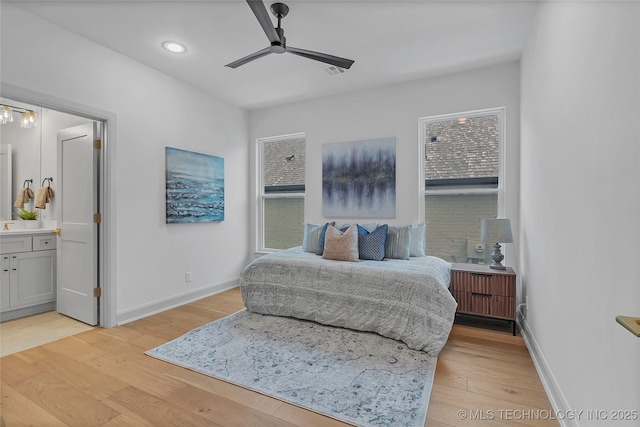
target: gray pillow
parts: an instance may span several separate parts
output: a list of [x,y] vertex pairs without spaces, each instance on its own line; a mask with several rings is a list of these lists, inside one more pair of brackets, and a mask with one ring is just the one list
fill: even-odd
[[389,226],[388,228],[385,246],[385,257],[391,259],[409,259],[410,255],[411,231],[409,226],[404,226],[400,227],[394,226]]

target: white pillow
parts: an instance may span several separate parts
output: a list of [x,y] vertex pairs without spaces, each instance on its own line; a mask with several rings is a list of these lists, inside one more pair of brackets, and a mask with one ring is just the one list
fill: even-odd
[[410,240],[410,257],[421,257],[425,256],[426,225],[425,222],[410,226],[411,235]]
[[317,253],[319,246],[320,237],[323,225],[305,223],[303,224],[304,232],[302,247],[305,252]]
[[324,251],[321,257],[325,259],[347,261],[359,261],[357,224],[353,224],[343,233],[333,226],[329,225],[326,231]]

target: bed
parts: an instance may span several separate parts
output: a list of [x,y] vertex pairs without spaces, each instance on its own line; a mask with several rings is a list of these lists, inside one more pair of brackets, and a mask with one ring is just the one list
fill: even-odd
[[258,257],[243,269],[240,279],[241,292],[247,310],[263,314],[291,317],[314,321],[322,324],[372,332],[404,342],[412,349],[421,350],[436,356],[445,344],[452,326],[457,304],[448,290],[451,265],[442,259],[430,256],[414,257],[407,259],[386,259],[382,261],[361,260],[357,262],[338,261],[325,259],[315,254],[304,251],[301,246]]

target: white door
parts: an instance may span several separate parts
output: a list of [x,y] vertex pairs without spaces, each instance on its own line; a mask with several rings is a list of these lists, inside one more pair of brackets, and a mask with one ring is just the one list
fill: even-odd
[[94,296],[94,290],[98,285],[98,224],[94,222],[94,214],[98,213],[98,179],[100,150],[94,148],[94,140],[99,139],[98,123],[90,123],[58,131],[57,141],[58,187],[56,196],[58,209],[57,216],[60,233],[58,238],[57,275],[57,311],[63,314],[91,325],[96,325],[98,321],[98,298]]

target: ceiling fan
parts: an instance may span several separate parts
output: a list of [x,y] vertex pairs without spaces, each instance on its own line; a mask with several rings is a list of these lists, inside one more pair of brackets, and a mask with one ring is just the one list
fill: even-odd
[[283,28],[281,28],[281,22],[282,18],[286,17],[289,11],[289,7],[283,3],[273,3],[270,8],[272,13],[277,19],[277,27],[274,28],[265,6],[262,0],[246,0],[253,12],[270,42],[270,46],[239,59],[226,65],[227,67],[236,68],[249,62],[269,54],[274,53],[281,54],[285,52],[333,65],[348,70],[355,61],[323,53],[287,46]]

